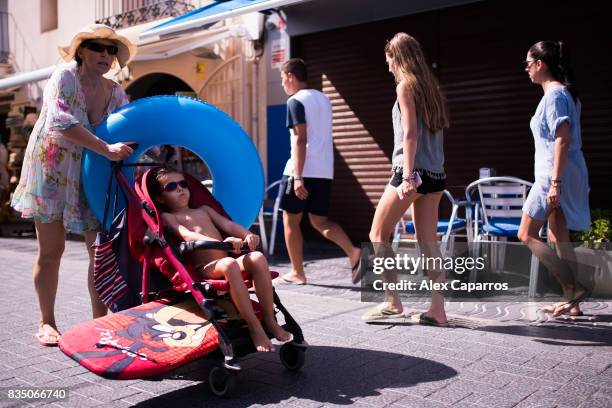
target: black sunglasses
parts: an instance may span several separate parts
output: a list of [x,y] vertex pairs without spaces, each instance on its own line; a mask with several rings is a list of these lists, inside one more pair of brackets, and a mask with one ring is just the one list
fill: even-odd
[[105,49],[109,55],[113,55],[113,56],[118,54],[118,49],[117,45],[114,44],[108,45],[96,42],[91,41],[87,41],[82,44],[82,47],[86,48],[90,50],[98,53],[102,53]]
[[163,191],[170,192],[175,191],[179,186],[185,190],[188,186],[188,182],[184,179],[177,182],[170,182],[163,187]]

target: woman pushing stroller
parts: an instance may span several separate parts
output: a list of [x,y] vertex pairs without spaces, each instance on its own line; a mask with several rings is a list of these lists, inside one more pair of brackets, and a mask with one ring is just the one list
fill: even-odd
[[[228,256],[226,251],[210,249],[192,251],[187,257],[187,261],[202,278],[227,280],[230,285],[230,296],[248,326],[250,336],[258,352],[269,352],[275,350],[266,332],[281,343],[285,343],[293,339],[292,334],[283,329],[275,319],[271,279],[267,261],[263,254],[255,250],[259,243],[259,237],[238,224],[233,222],[210,207],[189,208],[190,193],[187,182],[181,172],[165,167],[160,167],[152,170],[147,180],[149,193],[160,210],[163,222],[181,239],[187,241],[201,240],[230,242],[233,246],[235,253],[239,254],[244,242],[252,252],[236,258]],[[256,293],[262,308],[263,319],[261,324],[255,313],[242,275],[251,273]],[[222,239],[222,232],[229,236]]]

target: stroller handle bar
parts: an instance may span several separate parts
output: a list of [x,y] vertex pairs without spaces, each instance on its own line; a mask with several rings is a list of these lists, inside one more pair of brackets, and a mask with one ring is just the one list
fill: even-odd
[[[180,243],[179,249],[181,254],[197,249],[214,249],[219,250],[230,251],[234,249],[234,247],[231,243],[227,242],[212,241],[200,240],[194,241],[185,241]],[[248,251],[248,246],[244,245],[242,250],[243,252]]]

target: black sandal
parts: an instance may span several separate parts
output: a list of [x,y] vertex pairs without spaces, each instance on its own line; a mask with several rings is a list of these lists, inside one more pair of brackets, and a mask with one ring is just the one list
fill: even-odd
[[426,325],[438,327],[450,327],[449,323],[448,322],[444,323],[439,322],[433,318],[425,315],[426,314],[421,314],[419,318],[419,324],[422,325]]
[[[562,310],[561,312],[557,312],[556,310],[552,313],[553,317],[558,317],[564,314],[569,312],[572,308],[577,306],[587,298],[591,296],[592,291],[585,288],[584,292],[580,295],[573,299],[559,306],[558,309]],[[578,313],[576,316],[580,316]]]
[[358,261],[352,268],[352,283],[355,284],[359,283],[363,277],[362,263],[361,256]]

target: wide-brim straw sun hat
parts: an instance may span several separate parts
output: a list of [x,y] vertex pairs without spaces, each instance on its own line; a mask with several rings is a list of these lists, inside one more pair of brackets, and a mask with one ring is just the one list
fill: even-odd
[[133,58],[137,52],[137,47],[130,42],[126,37],[119,35],[110,27],[103,24],[93,24],[82,28],[74,35],[69,45],[63,47],[59,47],[60,56],[67,62],[72,61],[75,57],[78,48],[83,41],[95,39],[105,39],[113,41],[118,46],[118,52],[116,56],[118,62],[121,67],[126,66]]

